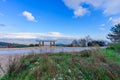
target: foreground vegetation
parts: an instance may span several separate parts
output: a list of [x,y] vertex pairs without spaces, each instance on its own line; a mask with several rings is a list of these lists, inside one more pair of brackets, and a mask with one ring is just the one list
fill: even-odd
[[9,66],[7,73],[3,76],[0,80],[120,80],[120,56],[116,54],[113,54],[116,52],[113,50],[108,50],[102,49],[100,50],[91,50],[93,51],[88,50],[77,53],[66,53],[48,54],[32,54],[25,56],[21,57],[21,59],[20,60],[16,59],[11,60]]

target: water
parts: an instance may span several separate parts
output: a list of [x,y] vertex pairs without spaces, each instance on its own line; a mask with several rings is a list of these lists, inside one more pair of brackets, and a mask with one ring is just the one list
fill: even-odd
[[87,47],[62,47],[48,48],[49,47],[45,48],[35,49],[34,48],[31,50],[29,49],[25,50],[27,49],[17,50],[11,50],[13,49],[9,50],[2,50],[1,49],[0,54],[18,54],[31,53],[53,53],[66,52],[78,52],[84,50],[88,50],[93,49],[95,48]]

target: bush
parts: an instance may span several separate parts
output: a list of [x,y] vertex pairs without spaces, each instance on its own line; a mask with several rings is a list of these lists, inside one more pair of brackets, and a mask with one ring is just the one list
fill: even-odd
[[119,54],[120,52],[120,42],[118,43],[113,43],[109,44],[109,47],[107,48],[112,49],[118,52]]
[[99,41],[95,40],[90,42],[89,41],[88,46],[105,46],[106,45],[104,41]]
[[91,55],[91,51],[89,50],[83,50],[85,51],[81,51],[81,57],[90,57]]
[[34,47],[36,45],[32,44],[29,44],[29,47]]

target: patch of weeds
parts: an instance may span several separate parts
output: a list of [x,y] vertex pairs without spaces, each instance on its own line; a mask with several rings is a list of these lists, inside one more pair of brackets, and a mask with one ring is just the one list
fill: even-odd
[[81,51],[80,53],[82,58],[83,57],[90,57],[91,55],[91,51],[89,50],[84,50],[86,51]]

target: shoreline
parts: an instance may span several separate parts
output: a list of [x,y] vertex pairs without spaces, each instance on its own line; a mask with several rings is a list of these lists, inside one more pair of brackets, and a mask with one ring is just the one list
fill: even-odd
[[48,49],[53,48],[51,49],[58,48],[96,48],[94,47],[58,47],[54,46],[52,47],[48,46],[45,46],[41,47],[29,47],[17,48],[0,48],[0,51],[11,50],[30,50],[39,49],[43,49],[50,48]]

